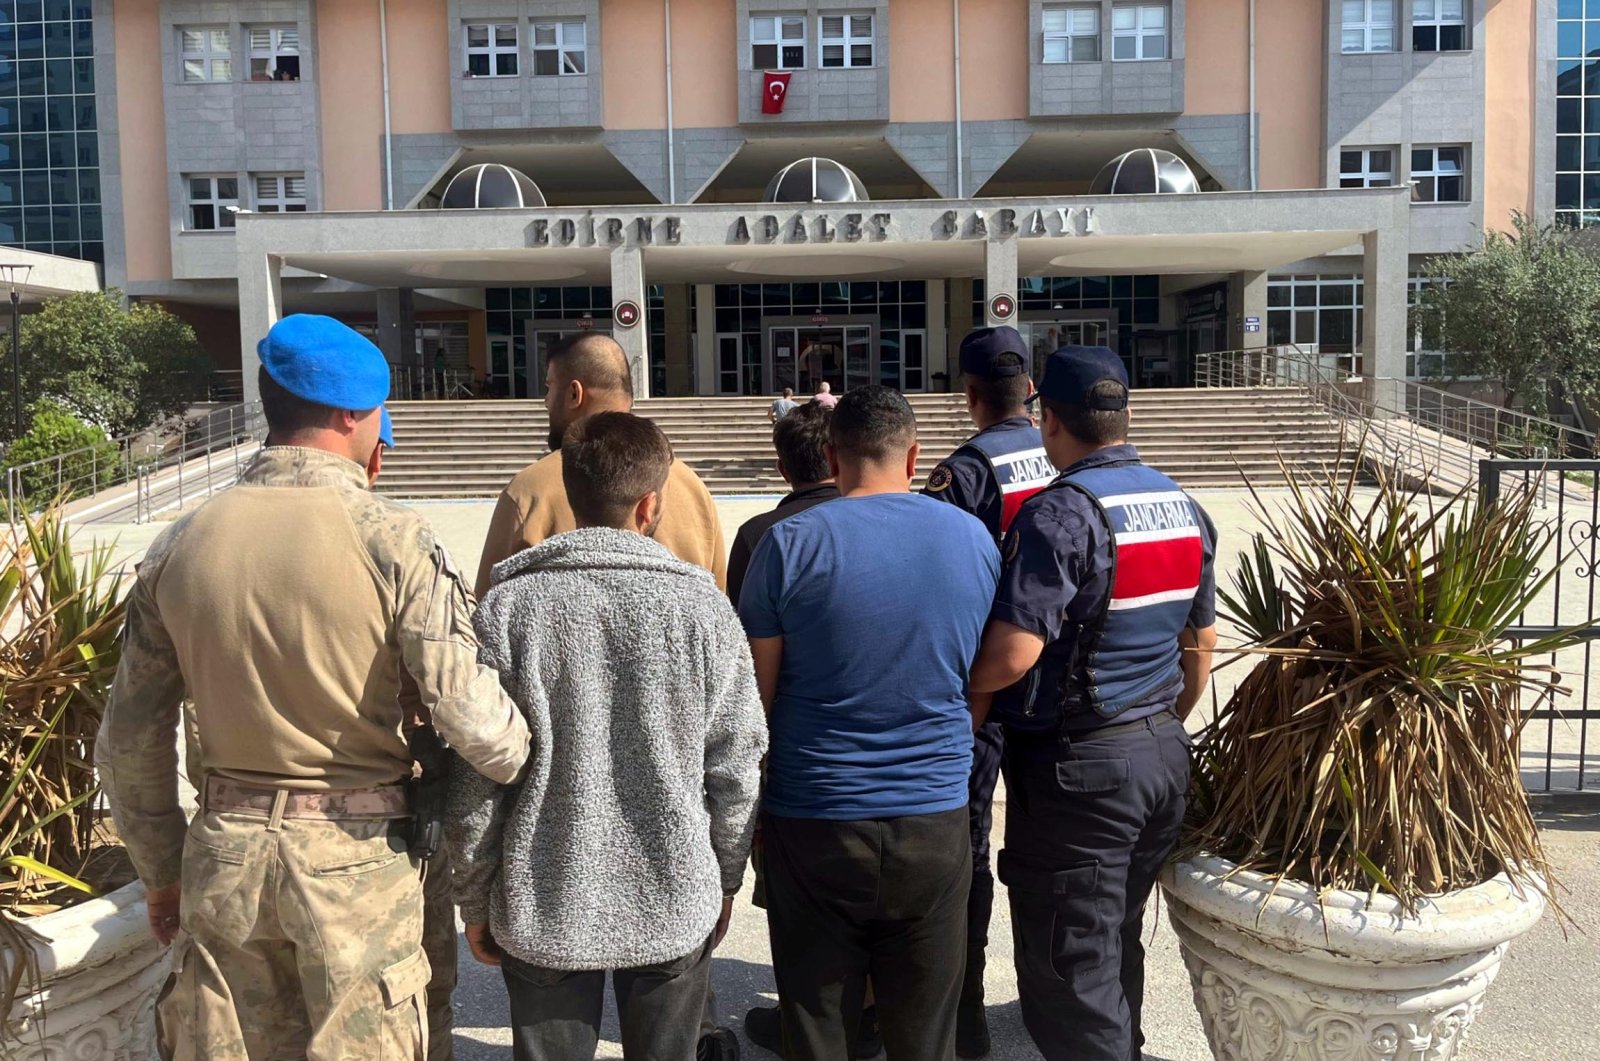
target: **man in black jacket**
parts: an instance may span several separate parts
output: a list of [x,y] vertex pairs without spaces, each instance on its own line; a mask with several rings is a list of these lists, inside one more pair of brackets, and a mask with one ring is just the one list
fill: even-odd
[[727,592],[734,605],[738,604],[746,571],[755,548],[766,531],[779,522],[815,505],[839,497],[824,449],[827,445],[831,410],[817,402],[800,406],[777,422],[772,435],[780,473],[791,486],[791,492],[774,509],[751,518],[741,526],[731,547],[728,565]]

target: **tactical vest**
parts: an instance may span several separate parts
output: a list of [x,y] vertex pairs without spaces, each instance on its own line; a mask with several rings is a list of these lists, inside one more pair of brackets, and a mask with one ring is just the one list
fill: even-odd
[[[1149,466],[1133,463],[1086,468],[1063,477],[1063,485],[1080,491],[1096,503],[1114,537],[1112,588],[1102,613],[1069,626],[1061,636],[1074,638],[1074,650],[1058,689],[1057,704],[1063,727],[1071,727],[1074,716],[1083,723],[1115,718],[1181,679],[1179,636],[1186,626],[1202,577],[1204,546],[1199,509],[1174,481]],[[1166,707],[1157,703],[1139,714],[1155,714]]]
[[1024,501],[1050,484],[1059,474],[1047,456],[1038,428],[1028,427],[1008,427],[1003,430],[987,429],[966,442],[964,446],[980,454],[988,464],[1001,496],[1001,515],[999,528],[990,528],[998,541],[1004,537]]

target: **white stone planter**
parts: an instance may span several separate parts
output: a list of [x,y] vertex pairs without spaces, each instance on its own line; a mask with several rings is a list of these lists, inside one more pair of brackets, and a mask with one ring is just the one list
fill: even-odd
[[1403,917],[1392,898],[1335,890],[1319,897],[1315,888],[1293,881],[1275,882],[1256,873],[1233,873],[1234,863],[1203,855],[1167,867],[1162,883],[1213,1055],[1219,1061],[1451,1061],[1481,1007],[1510,941],[1530,930],[1545,910],[1545,900],[1531,888],[1519,891],[1507,877],[1430,900],[1416,917]]
[[[169,969],[169,950],[157,945],[148,928],[143,884],[135,882],[98,899],[24,922],[42,941],[35,943],[43,991],[20,997],[7,1022],[20,1039],[5,1056],[20,1061],[152,1061],[156,1058],[154,1002]],[[11,956],[2,954],[4,967],[9,968]]]

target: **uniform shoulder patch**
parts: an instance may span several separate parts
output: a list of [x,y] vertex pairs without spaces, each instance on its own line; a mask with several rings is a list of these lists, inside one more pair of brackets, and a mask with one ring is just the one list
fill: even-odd
[[944,462],[935,467],[928,477],[926,489],[931,493],[941,492],[949,488],[953,482],[953,474],[950,468]]
[[1004,544],[1003,555],[1004,562],[1008,564],[1014,560],[1020,551],[1020,533],[1014,529],[1008,533]]

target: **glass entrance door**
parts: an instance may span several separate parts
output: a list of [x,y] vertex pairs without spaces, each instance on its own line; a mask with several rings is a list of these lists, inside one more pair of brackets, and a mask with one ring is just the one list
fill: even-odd
[[[790,386],[799,395],[809,395],[817,392],[825,380],[836,394],[854,387],[864,386],[874,382],[871,343],[871,328],[868,324],[818,327],[780,326],[768,330],[768,362],[773,393]],[[757,389],[745,393],[761,393]]]
[[1112,335],[1109,319],[1076,319],[1060,321],[1038,321],[1024,322],[1021,328],[1033,354],[1033,378],[1038,379],[1050,354],[1060,347],[1071,345],[1096,346],[1112,346]]

